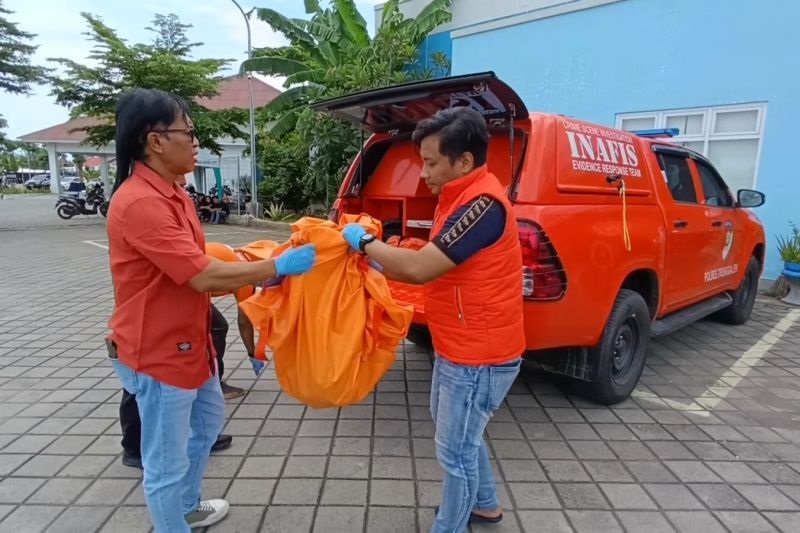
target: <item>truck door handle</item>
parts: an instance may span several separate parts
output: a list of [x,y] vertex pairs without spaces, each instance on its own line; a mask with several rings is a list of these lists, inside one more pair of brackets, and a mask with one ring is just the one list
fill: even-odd
[[723,225],[722,221],[716,220],[712,222],[712,226],[715,227],[719,227]]
[[688,226],[688,222],[684,220],[675,220],[673,224],[675,228],[684,228],[684,227]]

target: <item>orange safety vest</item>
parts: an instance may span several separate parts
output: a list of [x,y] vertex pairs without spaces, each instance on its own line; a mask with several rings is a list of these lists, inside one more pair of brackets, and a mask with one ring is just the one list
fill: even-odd
[[472,365],[500,364],[520,356],[525,349],[522,290],[522,254],[516,222],[504,188],[493,174],[484,165],[463,177],[445,184],[440,195],[431,233],[431,240],[438,234],[449,216],[461,206],[477,196],[487,195],[501,203],[505,208],[506,220],[504,232],[496,243],[480,251],[444,275],[425,285],[425,312],[436,352],[441,356],[457,364]]

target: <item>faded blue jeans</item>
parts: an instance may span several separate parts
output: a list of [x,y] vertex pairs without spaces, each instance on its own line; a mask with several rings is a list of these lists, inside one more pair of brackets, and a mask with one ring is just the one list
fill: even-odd
[[501,405],[520,371],[521,358],[499,365],[468,366],[453,363],[437,355],[434,365],[431,392],[431,412],[435,426],[435,439],[437,458],[445,474],[441,502],[431,532],[436,533],[460,533],[466,530],[472,509],[493,509],[499,506],[495,481],[483,435],[486,427],[493,414]]
[[202,481],[211,448],[223,428],[225,416],[225,407],[218,377],[213,375],[198,389],[183,389],[162,383],[143,373],[136,372],[118,360],[113,360],[114,367],[123,387],[130,393],[135,394],[141,421],[141,449],[144,472],[143,484],[146,501],[156,533],[189,533],[190,529],[185,519],[185,515],[195,510],[199,504]]

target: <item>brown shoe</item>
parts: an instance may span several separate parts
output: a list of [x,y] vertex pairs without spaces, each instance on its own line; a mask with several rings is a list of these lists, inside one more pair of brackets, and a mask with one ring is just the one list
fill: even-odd
[[221,387],[223,395],[226,400],[234,399],[243,396],[245,393],[244,389],[235,386],[231,386],[224,382],[222,382]]

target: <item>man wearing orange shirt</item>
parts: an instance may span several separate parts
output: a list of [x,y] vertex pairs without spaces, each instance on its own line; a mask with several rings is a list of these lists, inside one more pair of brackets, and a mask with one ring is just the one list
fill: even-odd
[[109,262],[116,305],[109,320],[108,355],[124,389],[136,396],[142,429],[141,441],[144,494],[155,533],[189,533],[192,528],[206,527],[225,518],[230,505],[223,499],[201,500],[201,485],[210,450],[223,427],[225,413],[214,350],[210,340],[210,292],[231,290],[266,279],[307,272],[315,262],[314,246],[293,247],[274,259],[230,264],[205,255],[205,235],[192,202],[177,184],[182,176],[194,169],[199,146],[187,104],[182,98],[156,89],[135,89],[121,96],[115,113],[117,176],[108,213]]
[[[135,395],[123,389],[119,409],[119,414],[122,437],[121,441],[123,452],[121,461],[123,465],[142,470],[141,449],[141,422]],[[224,372],[224,363],[229,325],[222,313],[212,303],[211,308],[211,336],[216,355],[221,388],[225,399],[234,399],[244,395],[244,390],[226,383],[222,379]],[[263,370],[264,364],[254,358],[255,344],[254,329],[247,316],[239,308],[237,319],[241,337],[257,377]],[[227,245],[212,242],[206,245],[206,254],[222,261],[233,261],[246,260]],[[232,446],[232,435],[221,433],[211,448],[211,452],[224,450]],[[235,295],[237,302],[241,302],[253,294],[254,288],[251,284],[231,291],[218,294],[221,295],[231,293]],[[185,176],[175,182],[180,187],[185,187],[186,182]]]
[[[135,395],[123,389],[119,408],[122,437],[121,442],[123,450],[122,463],[126,466],[142,469],[141,450],[141,422]],[[229,326],[227,321],[220,311],[212,303],[211,308],[211,333],[212,343],[215,349],[221,388],[225,399],[234,399],[244,395],[243,389],[225,383],[222,379]],[[255,347],[254,328],[245,314],[239,309],[238,320],[238,326],[243,343],[248,352],[257,377],[263,368],[263,363],[254,359],[253,355]],[[231,447],[233,439],[231,435],[221,433],[211,448],[211,452],[221,451]],[[237,302],[240,294],[252,295],[252,290],[248,293],[236,290]]]

